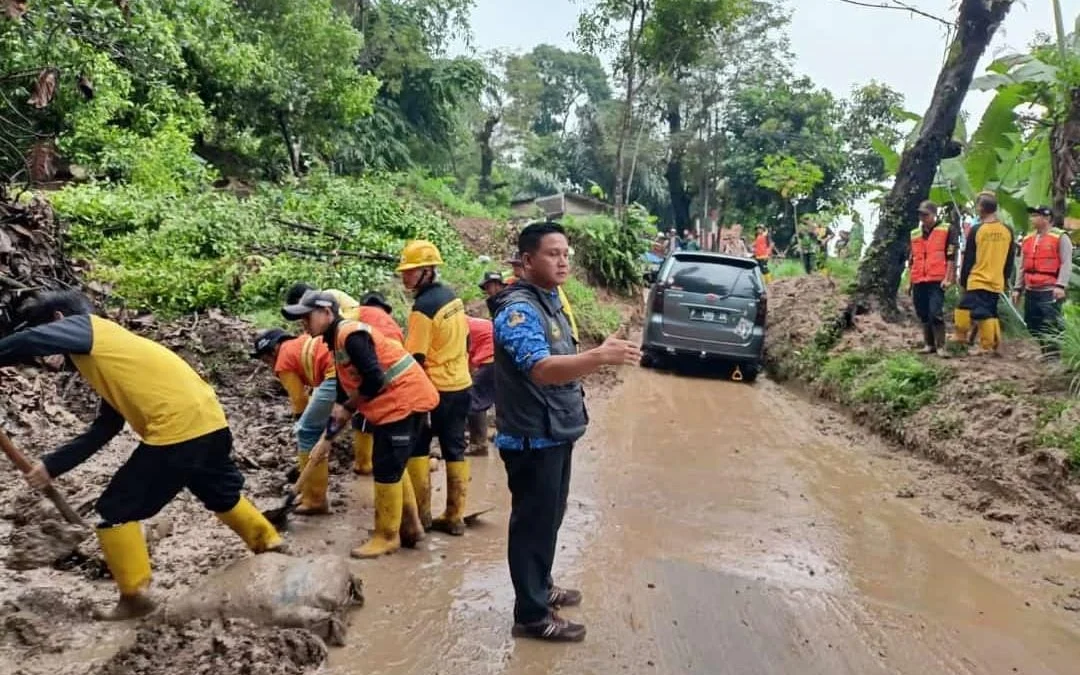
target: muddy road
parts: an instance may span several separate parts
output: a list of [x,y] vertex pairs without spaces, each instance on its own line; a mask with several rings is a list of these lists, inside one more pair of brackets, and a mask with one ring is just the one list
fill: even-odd
[[[602,402],[594,402],[594,425],[577,452],[571,500],[557,561],[557,581],[583,589],[585,604],[566,614],[587,623],[590,633],[584,645],[562,646],[511,640],[508,629],[512,596],[503,554],[507,500],[501,463],[494,457],[474,461],[473,500],[498,506],[497,514],[460,541],[434,535],[420,549],[360,565],[369,604],[355,615],[348,646],[330,653],[330,672],[343,674],[691,673],[695,674],[1074,673],[1080,658],[1080,615],[1061,608],[1058,598],[1080,575],[1080,561],[1054,553],[1015,554],[999,546],[988,523],[953,510],[946,499],[930,496],[906,499],[931,467],[893,454],[847,428],[845,420],[766,381],[755,386],[636,370]],[[344,552],[358,538],[350,517],[331,534],[300,534]],[[370,501],[368,485],[361,480],[350,496],[349,513]]]
[[[573,486],[556,565],[556,581],[584,590],[584,605],[565,614],[588,624],[589,636],[582,645],[555,645],[510,639],[512,593],[504,554],[508,499],[502,465],[497,457],[474,458],[471,503],[496,508],[462,540],[433,534],[418,548],[379,560],[351,562],[365,586],[366,606],[353,614],[345,648],[332,649],[323,671],[334,675],[620,673],[767,675],[1075,673],[1080,656],[1080,556],[1064,551],[1019,553],[1001,546],[1003,524],[981,519],[947,499],[948,482],[939,468],[880,446],[835,413],[765,380],[753,385],[632,369],[618,386],[591,400],[594,424],[576,452]],[[363,539],[371,520],[371,479],[334,475],[335,515],[320,519],[294,518],[290,537],[297,552],[346,552]],[[32,674],[65,672],[65,665],[104,658],[131,639],[131,627],[80,624],[96,637],[80,649],[34,655],[22,663]],[[111,597],[111,583],[66,578],[73,590],[92,587],[99,602]],[[156,569],[177,552],[171,546],[154,553]],[[434,474],[436,509],[442,505],[442,472]],[[15,672],[10,660],[0,672]]]

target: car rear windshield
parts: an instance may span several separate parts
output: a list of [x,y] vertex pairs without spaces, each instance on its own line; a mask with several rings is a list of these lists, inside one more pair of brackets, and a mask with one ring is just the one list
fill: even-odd
[[716,259],[696,258],[681,259],[676,257],[672,263],[667,275],[667,282],[672,286],[677,287],[686,292],[701,294],[713,294],[723,297],[731,295],[742,297],[756,297],[759,292],[754,278],[753,269]]

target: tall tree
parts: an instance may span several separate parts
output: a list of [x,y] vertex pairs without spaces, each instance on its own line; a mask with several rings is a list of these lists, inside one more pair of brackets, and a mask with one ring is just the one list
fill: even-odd
[[974,70],[996,31],[1012,6],[1015,0],[960,0],[954,35],[936,83],[933,95],[916,140],[902,154],[896,179],[881,208],[879,221],[857,279],[857,302],[863,305],[878,304],[887,316],[896,313],[896,299],[909,243],[907,234],[916,218],[918,203],[928,196],[941,160],[953,151],[953,134],[964,99],[973,79]]

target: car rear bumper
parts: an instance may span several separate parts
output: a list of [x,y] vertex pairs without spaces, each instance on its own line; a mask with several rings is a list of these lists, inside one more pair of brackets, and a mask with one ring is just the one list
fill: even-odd
[[664,334],[661,322],[651,322],[647,325],[642,342],[642,349],[659,354],[707,359],[722,359],[743,362],[759,362],[763,359],[765,332],[762,327],[755,326],[747,344],[729,344],[678,337]]

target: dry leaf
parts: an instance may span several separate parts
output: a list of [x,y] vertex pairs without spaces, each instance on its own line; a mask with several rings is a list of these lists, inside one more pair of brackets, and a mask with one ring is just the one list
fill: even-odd
[[52,140],[36,142],[31,150],[28,165],[31,181],[37,183],[51,181],[56,175],[56,161],[57,154]]
[[41,109],[47,107],[54,97],[59,71],[55,68],[46,68],[39,73],[33,93],[27,102],[36,108]]
[[27,0],[0,0],[0,7],[8,18],[18,21],[27,10]]

